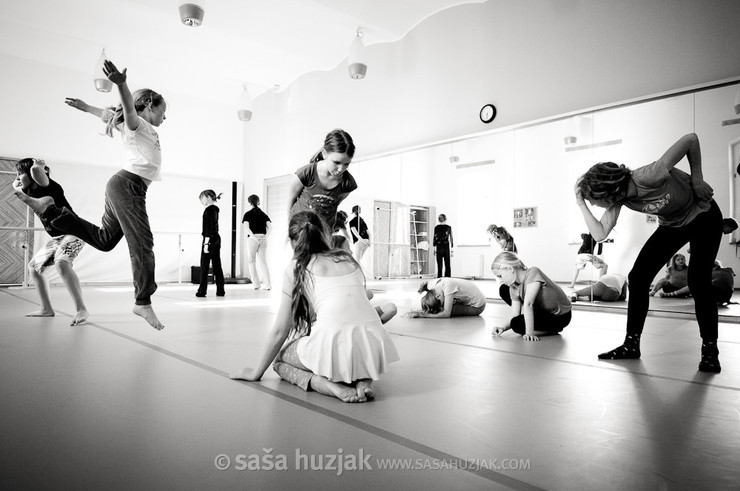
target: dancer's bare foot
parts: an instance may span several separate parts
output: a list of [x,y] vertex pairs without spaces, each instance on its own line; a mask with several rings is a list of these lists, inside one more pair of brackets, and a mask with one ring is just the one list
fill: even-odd
[[355,387],[359,398],[359,402],[363,402],[374,399],[375,393],[373,388],[371,379],[362,379],[356,382]]
[[49,309],[40,309],[40,310],[32,312],[25,314],[25,317],[53,317],[55,316],[55,312],[53,310]]
[[157,330],[161,330],[165,327],[159,320],[154,311],[150,303],[149,305],[135,305],[133,309],[133,313],[143,318],[153,327]]
[[355,388],[339,383],[333,382],[322,376],[314,374],[311,379],[310,384],[313,389],[318,392],[325,395],[333,396],[347,403],[364,402],[366,401],[360,401]]
[[89,312],[85,309],[83,309],[77,312],[77,313],[70,324],[72,326],[80,325],[84,323],[85,323],[89,316]]
[[260,380],[261,376],[259,376],[253,368],[245,367],[237,371],[229,374],[229,378],[233,380],[237,380],[256,381]]
[[15,195],[35,212],[39,214],[43,213],[49,206],[55,203],[52,197],[46,196],[39,198],[34,198],[29,196],[21,191],[16,191]]

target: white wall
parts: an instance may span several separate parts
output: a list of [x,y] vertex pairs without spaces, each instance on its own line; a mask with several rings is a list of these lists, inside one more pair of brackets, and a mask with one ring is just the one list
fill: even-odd
[[[382,153],[625,100],[740,75],[740,60],[733,47],[740,45],[740,2],[725,0],[698,2],[691,0],[629,0],[616,2],[609,0],[499,0],[450,8],[427,19],[396,43],[367,46],[369,72],[364,80],[350,80],[344,62],[331,71],[306,74],[282,92],[263,95],[255,100],[253,121],[247,127],[250,148],[244,175],[257,179],[289,173],[308,159],[330,129],[341,126],[352,134],[358,147],[357,159]],[[496,103],[500,113],[492,125],[485,125],[478,120],[479,107],[488,102]]]

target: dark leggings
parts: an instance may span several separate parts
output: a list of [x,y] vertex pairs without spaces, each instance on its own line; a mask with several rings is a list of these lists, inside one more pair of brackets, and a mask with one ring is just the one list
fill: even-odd
[[716,341],[718,336],[718,311],[711,284],[712,271],[722,236],[722,214],[713,199],[709,210],[699,215],[688,224],[681,227],[671,227],[659,226],[642,248],[628,276],[629,292],[627,327],[627,334],[641,334],[643,329],[649,306],[650,283],[669,260],[683,246],[689,242],[691,253],[688,272],[688,285],[695,302],[695,314],[703,341]]
[[[450,260],[450,250],[449,246],[436,246],[437,277],[451,277]],[[443,272],[443,263],[444,265],[444,275]]]
[[212,263],[212,267],[217,290],[217,295],[224,295],[224,285],[225,281],[222,266],[220,254],[221,248],[221,241],[219,235],[211,238],[209,245],[209,253],[202,252],[205,245],[205,238],[201,247],[200,269],[201,275],[198,293],[205,295],[207,292],[207,284],[209,267]]
[[[535,331],[555,334],[560,332],[570,323],[572,315],[570,311],[563,314],[556,314],[536,309],[534,311]],[[510,322],[511,329],[516,333],[522,335],[526,334],[524,314],[512,318]],[[499,292],[500,296],[508,305],[512,306],[512,301],[508,285],[501,285]]]
[[110,178],[106,186],[104,211],[100,228],[81,218],[67,208],[59,208],[53,205],[44,212],[44,216],[52,221],[53,227],[76,236],[93,247],[104,252],[110,251],[125,237],[128,245],[135,290],[135,304],[140,305],[151,305],[151,296],[157,289],[155,278],[155,259],[153,249],[153,235],[150,227],[146,206],[147,185],[142,178],[125,170],[121,170]]

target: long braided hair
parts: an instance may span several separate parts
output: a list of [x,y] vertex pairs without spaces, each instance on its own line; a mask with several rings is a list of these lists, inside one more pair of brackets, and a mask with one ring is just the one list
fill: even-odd
[[293,258],[295,262],[294,271],[294,283],[292,291],[292,305],[291,309],[293,322],[292,335],[310,335],[312,325],[315,320],[315,314],[308,294],[313,277],[307,267],[316,254],[320,254],[329,257],[336,262],[345,261],[351,261],[356,263],[351,253],[344,249],[332,249],[324,224],[315,212],[303,211],[297,213],[291,217],[288,229],[288,235],[294,250]]
[[612,205],[622,201],[626,197],[632,172],[627,167],[611,162],[602,162],[594,165],[584,174],[578,184],[580,190],[584,199],[591,199],[603,202],[608,205]]

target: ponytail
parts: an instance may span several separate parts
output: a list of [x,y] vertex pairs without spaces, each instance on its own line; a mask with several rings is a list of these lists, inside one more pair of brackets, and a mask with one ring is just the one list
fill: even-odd
[[[134,92],[132,96],[135,110],[138,114],[148,107],[158,107],[165,101],[162,95],[150,89],[141,89]],[[120,125],[124,122],[123,105],[118,103],[118,106],[106,108],[104,112],[103,116],[109,116],[106,122],[106,134],[111,137],[113,136],[113,129],[120,131]]]
[[311,158],[309,163],[315,163],[324,159],[324,150],[327,153],[345,153],[350,159],[353,158],[355,151],[355,146],[352,137],[345,131],[341,129],[335,129],[328,133],[325,138],[324,145]]
[[220,199],[223,193],[219,193],[218,196],[212,189],[209,189],[202,191],[199,196],[199,200],[205,197],[209,198],[214,202]]

